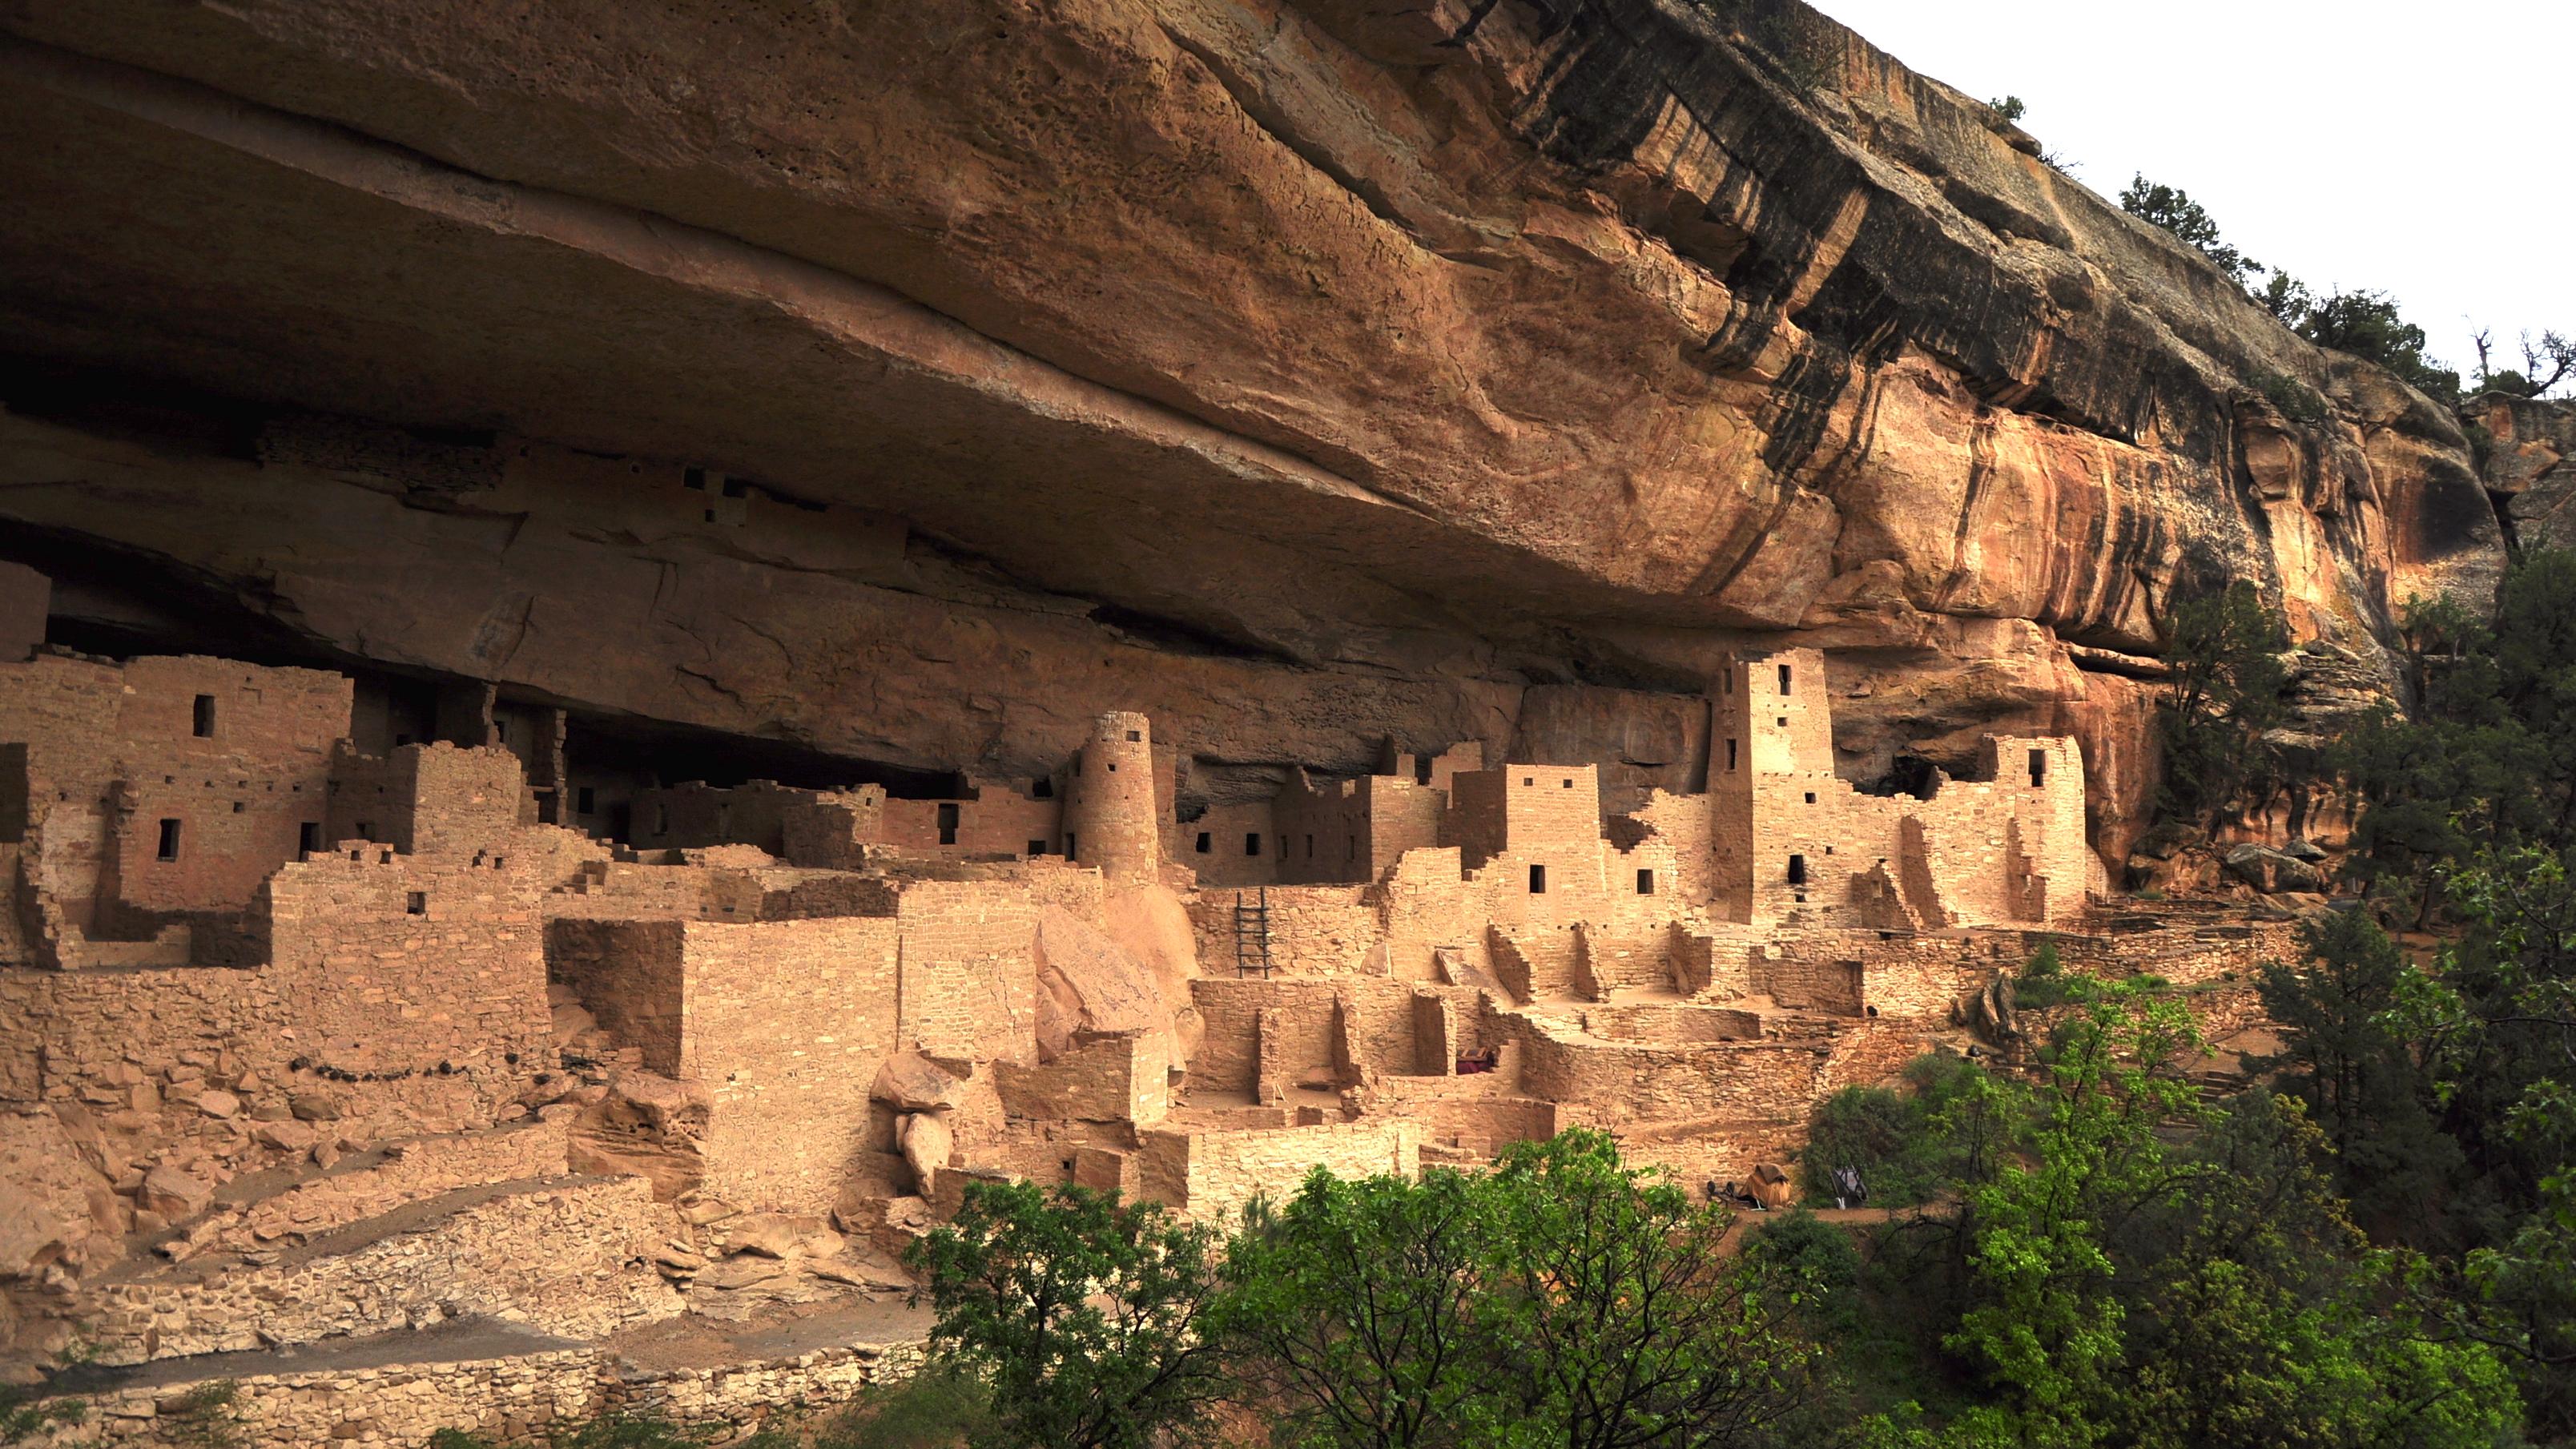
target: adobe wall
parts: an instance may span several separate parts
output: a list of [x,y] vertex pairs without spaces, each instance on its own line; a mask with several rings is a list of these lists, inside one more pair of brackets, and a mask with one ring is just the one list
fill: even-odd
[[279,994],[294,1006],[298,1055],[359,1075],[423,1071],[444,1063],[510,1071],[539,1061],[552,1044],[543,927],[536,899],[550,882],[549,858],[542,838],[528,840],[529,852],[433,858],[403,856],[383,847],[338,850],[285,866],[273,876],[253,914],[266,931],[270,975]]
[[1039,1064],[995,1063],[995,1082],[1006,1111],[1012,1116],[1036,1121],[1154,1122],[1169,1114],[1170,1095],[1165,1052],[1147,1033],[1106,1036],[1076,1043],[1052,1062]]
[[1035,929],[1042,902],[1017,878],[917,882],[904,888],[896,914],[900,936],[900,1029],[904,1044],[938,1057],[1025,1062],[1031,1052],[1036,1020]]
[[640,1050],[644,1067],[670,1077],[683,1074],[684,925],[679,919],[590,919],[557,917],[545,923],[545,953],[550,980],[570,986],[585,1009],[623,1044]]
[[327,751],[347,727],[351,685],[340,675],[300,669],[273,669],[202,657],[143,657],[119,667],[55,655],[0,666],[0,742],[26,746],[7,761],[11,783],[0,791],[0,839],[32,842],[52,937],[69,931],[143,937],[167,914],[240,910],[271,868],[294,857],[305,825],[321,830]]
[[49,618],[51,581],[46,575],[16,563],[0,562],[0,664],[24,661],[45,643]]
[[1995,737],[1981,750],[1987,781],[1945,781],[1930,800],[1862,795],[1834,773],[1830,708],[1822,655],[1811,649],[1731,662],[1720,675],[1710,778],[1716,903],[1728,918],[1762,924],[1789,921],[1828,926],[1887,925],[1887,892],[1869,878],[1883,869],[1918,927],[2072,919],[2082,911],[2091,872],[2082,811],[2083,762],[2073,739]]
[[1064,854],[1072,860],[1099,868],[1114,882],[1154,880],[1166,853],[1165,822],[1172,818],[1172,768],[1168,754],[1158,762],[1146,715],[1116,710],[1098,717],[1076,760],[1063,817]]
[[1492,970],[1485,921],[1462,877],[1460,852],[1452,846],[1413,849],[1403,853],[1376,892],[1383,926],[1383,957],[1386,973],[1399,980],[1432,981],[1440,977],[1434,953],[1453,949],[1475,970]]
[[774,856],[787,856],[784,821],[788,815],[815,802],[818,792],[791,789],[766,780],[755,780],[738,787],[720,788],[698,781],[638,791],[633,802],[630,843],[639,849],[697,848],[736,843],[752,845]]
[[1279,838],[1278,879],[1291,883],[1368,882],[1382,878],[1408,851],[1438,846],[1447,793],[1407,778],[1373,775],[1317,784],[1299,771],[1272,804]]
[[1527,1094],[1557,1103],[1567,1121],[1612,1127],[1631,1122],[1699,1118],[1803,1117],[1818,1094],[1830,1053],[1827,1044],[1806,1041],[1679,1044],[1620,1041],[1564,1033],[1541,1026],[1526,1037],[1522,1085]]
[[426,862],[376,847],[288,864],[275,874],[249,912],[247,943],[265,950],[259,966],[0,974],[0,995],[13,1009],[0,1016],[0,1094],[19,1101],[124,1093],[133,1067],[223,1060],[267,1083],[283,1084],[298,1063],[340,1077],[321,1089],[327,1094],[399,1104],[419,1094],[444,1099],[449,1078],[459,1079],[496,1104],[524,1074],[543,1068],[551,1043],[543,943],[530,867],[467,859]]
[[886,794],[881,786],[863,785],[846,792],[812,792],[809,797],[781,807],[779,854],[797,866],[825,869],[858,869],[864,866],[867,847],[883,840]]
[[[1038,798],[1003,785],[977,782],[974,795],[957,800],[887,799],[882,803],[882,841],[909,852],[969,856],[1035,856],[1059,849],[1064,802],[1056,798]],[[942,811],[954,811],[954,831],[942,832]],[[943,842],[943,832],[954,836]]]
[[1196,821],[1178,823],[1173,859],[1195,871],[1201,889],[1253,888],[1279,881],[1280,838],[1271,801],[1209,806]]
[[340,749],[331,760],[325,841],[372,840],[411,854],[453,853],[498,846],[523,824],[534,822],[520,760],[509,749],[500,746],[464,747],[438,742],[402,746],[382,758]]
[[1253,1093],[1265,1046],[1292,1078],[1299,1070],[1331,1064],[1335,984],[1327,981],[1239,979],[1230,975],[1201,977],[1190,982],[1191,1000],[1201,1014],[1204,1027],[1200,1048],[1188,1065],[1191,1089]]
[[1140,1133],[1140,1190],[1202,1222],[1230,1222],[1256,1194],[1277,1202],[1291,1196],[1313,1168],[1321,1166],[1345,1178],[1385,1175],[1418,1178],[1420,1165],[1420,1126],[1408,1118],[1381,1118],[1350,1122],[1244,1131],[1187,1132],[1154,1128]]
[[[1367,887],[1354,885],[1268,886],[1266,894],[1271,962],[1279,973],[1302,976],[1345,975],[1368,970],[1383,937],[1379,914]],[[1235,912],[1239,899],[1235,890],[1202,890],[1186,902],[1202,971],[1231,975],[1236,971]],[[1244,891],[1239,902],[1247,907],[1264,898],[1255,891]]]
[[703,1148],[706,1190],[737,1206],[828,1212],[855,1156],[865,1147],[870,1117],[869,1095],[880,1065],[898,1049],[898,922],[883,918],[841,918],[753,924],[681,923],[682,1016],[678,1075],[702,1082],[714,1103]]

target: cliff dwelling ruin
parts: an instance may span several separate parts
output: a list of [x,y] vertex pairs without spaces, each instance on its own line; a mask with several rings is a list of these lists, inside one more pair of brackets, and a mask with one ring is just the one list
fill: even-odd
[[[0,1377],[81,1374],[109,1446],[170,1442],[161,1407],[192,1385],[237,1383],[257,1443],[419,1445],[447,1425],[534,1445],[552,1422],[638,1403],[746,1431],[776,1402],[834,1406],[915,1366],[926,1325],[899,1257],[981,1181],[1082,1184],[1221,1225],[1310,1172],[1414,1174],[1589,1126],[1691,1190],[1788,1179],[1818,1102],[1937,1050],[2029,1068],[2010,983],[2044,949],[2078,975],[2168,981],[2213,1040],[2260,1023],[2255,966],[2290,954],[2352,824],[2322,792],[2255,809],[2224,844],[2262,852],[2260,883],[2189,865],[2153,835],[2175,603],[2242,580],[2288,630],[2278,736],[2304,751],[2405,693],[2404,601],[2495,589],[2512,539],[2576,538],[2565,410],[2494,402],[2481,445],[2387,371],[2301,339],[2197,254],[2045,165],[2032,137],[1792,0],[1209,4],[730,6],[100,2],[0,7],[0,188],[30,200],[0,233]],[[1811,87],[1726,16],[1795,20],[1818,48]]]

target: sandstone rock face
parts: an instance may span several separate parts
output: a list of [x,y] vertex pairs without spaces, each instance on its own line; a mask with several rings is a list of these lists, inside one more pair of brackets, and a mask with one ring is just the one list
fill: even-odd
[[2507,497],[2506,514],[2526,547],[2576,547],[2576,454],[2576,400],[2530,401],[2490,394],[2476,400],[2468,410],[2487,434],[2482,441],[2484,483],[2492,492]]
[[[1358,770],[1386,738],[1601,765],[1613,791],[1680,788],[1705,760],[1700,689],[1730,647],[1828,649],[1849,777],[1965,761],[1983,730],[2074,730],[2086,747],[2097,847],[2118,861],[2154,782],[2141,734],[2172,594],[2243,576],[2377,680],[2396,601],[2493,581],[2503,536],[2456,423],[2382,372],[2301,344],[2200,258],[2019,150],[1982,107],[1793,2],[1714,8],[1664,0],[1395,4],[1366,0],[933,0],[844,11],[578,0],[505,14],[448,0],[261,0],[192,9],[110,0],[84,6],[0,5],[4,184],[51,200],[0,237],[0,309],[20,358],[0,424],[0,553],[49,563],[61,619],[121,638],[219,626],[271,650],[495,685],[605,721],[647,719],[916,769],[1032,775],[1067,755],[1096,711],[1141,708],[1184,756],[1183,801],[1262,796],[1288,764]],[[2283,376],[2329,404],[2322,426],[2284,419],[2249,382]]]

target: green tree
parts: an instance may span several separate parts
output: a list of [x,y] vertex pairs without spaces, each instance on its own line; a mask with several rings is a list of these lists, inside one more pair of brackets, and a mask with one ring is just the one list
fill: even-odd
[[2168,818],[2215,830],[2227,811],[2261,803],[2276,788],[2280,773],[2277,755],[2264,736],[2286,721],[2288,672],[2280,657],[2287,648],[2286,630],[2252,585],[2239,580],[2221,591],[2175,602],[2168,613],[2166,653],[2174,679],[2157,717],[2166,766],[2160,801]]
[[1673,1444],[1721,1447],[1760,1443],[1812,1397],[1821,1365],[1819,1350],[1797,1337],[1792,1317],[1804,1285],[1779,1281],[1763,1261],[1723,1251],[1732,1217],[1715,1205],[1693,1205],[1679,1187],[1658,1174],[1625,1167],[1607,1134],[1579,1129],[1507,1149],[1493,1169],[1502,1215],[1494,1282],[1495,1341],[1508,1347],[1502,1381],[1523,1386],[1521,1442],[1577,1449],[1636,1449]]
[[2422,328],[2404,321],[2395,302],[2383,292],[2364,290],[2349,292],[2338,291],[2313,304],[2297,327],[2302,336],[2320,346],[2348,353],[2380,365],[2438,401],[2455,404],[2461,392],[2456,372],[2440,367],[2425,355],[2426,336]]
[[2336,1192],[2328,1143],[2295,1100],[2257,1091],[2235,1097],[2200,1138],[2172,1157],[2176,1187],[2111,1231],[2112,1250],[2130,1311],[2122,1384],[2111,1411],[2118,1441],[2161,1449],[2353,1444],[2488,1445],[2510,1434],[2520,1410],[2509,1378],[2494,1353],[2445,1331],[2411,1305],[2395,1280],[2406,1259],[2370,1252]]
[[2105,987],[2069,1025],[2050,1071],[2042,1118],[2029,1139],[2032,1161],[2004,1163],[1992,1180],[1968,1190],[1975,1296],[1948,1342],[1983,1370],[1991,1395],[1955,1420],[1952,1434],[1960,1443],[2083,1446],[2104,1442],[2122,1354],[2125,1306],[2113,1289],[2113,1263],[2104,1243],[2106,1213],[2128,1210],[2171,1185],[2159,1131],[2167,1122],[2197,1117],[2197,1097],[2172,1062],[2199,1040],[2180,1004],[2131,982]]
[[2118,199],[2123,210],[2165,230],[2204,255],[2242,287],[2251,275],[2266,269],[2223,240],[2218,227],[2202,205],[2177,188],[2150,182],[2140,173]]
[[2257,982],[2266,1013],[2282,1027],[2288,1086],[2307,1105],[2330,1147],[2357,1212],[2385,1238],[2432,1246],[2437,1213],[2464,1161],[2456,1143],[2441,1131],[2433,1109],[2432,1080],[2407,1042],[2388,1024],[2413,973],[2396,946],[2364,911],[2334,912],[2305,927],[2302,964],[2264,963]]
[[2314,299],[2306,285],[2285,272],[2274,269],[2264,287],[2254,292],[2255,300],[2285,325],[2295,329],[2303,323],[2314,306]]
[[1227,1385],[1216,1347],[1205,1329],[1219,1287],[1210,1252],[1218,1237],[1209,1227],[1182,1225],[1160,1207],[1078,1187],[1045,1188],[1030,1182],[974,1182],[954,1220],[915,1243],[906,1258],[924,1277],[936,1314],[931,1340],[983,1374],[991,1388],[993,1417],[970,1441],[980,1449],[1145,1449],[1188,1430]]
[[1487,1176],[1433,1166],[1416,1183],[1386,1176],[1346,1181],[1318,1167],[1278,1212],[1256,1207],[1227,1251],[1224,1273],[1229,1285],[1217,1328],[1262,1401],[1278,1408],[1272,1442],[1281,1446],[1364,1446],[1368,1449],[1481,1443],[1508,1421],[1516,1399],[1496,1382],[1485,1285],[1501,1225],[1494,1182]]

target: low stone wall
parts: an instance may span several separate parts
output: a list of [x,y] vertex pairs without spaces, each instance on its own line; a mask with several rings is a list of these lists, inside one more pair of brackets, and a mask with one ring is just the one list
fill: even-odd
[[574,1337],[598,1337],[635,1322],[671,1316],[682,1310],[679,1299],[646,1262],[680,1228],[673,1210],[653,1202],[648,1179],[625,1177],[536,1184],[468,1205],[410,1231],[400,1231],[336,1253],[329,1238],[274,1265],[204,1276],[196,1262],[147,1277],[101,1284],[85,1311],[99,1363],[123,1365],[170,1357],[237,1351],[430,1325],[454,1317],[486,1316]]
[[1411,1179],[1419,1175],[1420,1125],[1406,1118],[1377,1118],[1368,1120],[1248,1131],[1147,1131],[1140,1134],[1141,1192],[1206,1223],[1229,1219],[1257,1194],[1279,1202],[1292,1195],[1311,1169],[1319,1165],[1346,1179],[1391,1174]]
[[[788,1358],[707,1368],[641,1368],[602,1348],[581,1348],[515,1357],[256,1376],[236,1380],[231,1416],[235,1442],[287,1449],[334,1449],[353,1444],[400,1449],[425,1445],[440,1428],[462,1428],[500,1446],[540,1445],[556,1425],[611,1413],[649,1414],[702,1428],[746,1431],[767,1422],[827,1411],[848,1403],[871,1385],[908,1379],[924,1361],[920,1343],[849,1345]],[[34,1442],[42,1449],[104,1444],[146,1449],[208,1442],[174,1409],[197,1381],[112,1392],[92,1400],[86,1422]]]

